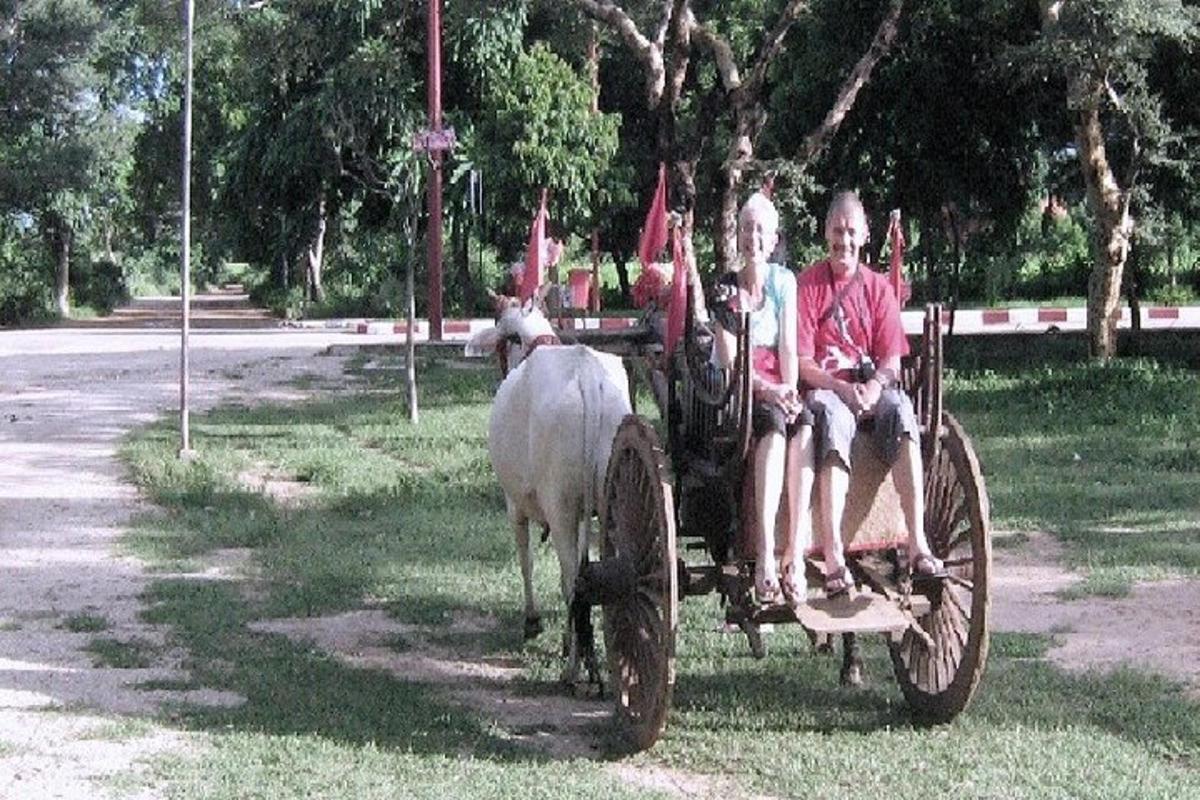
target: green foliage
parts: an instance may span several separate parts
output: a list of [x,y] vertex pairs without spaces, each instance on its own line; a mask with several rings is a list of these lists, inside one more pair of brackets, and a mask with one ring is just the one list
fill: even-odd
[[[828,190],[848,186],[862,190],[871,216],[877,254],[888,209],[905,211],[916,297],[973,301],[1083,294],[1084,202],[1066,106],[1070,75],[1102,74],[1114,93],[1101,97],[1110,155],[1120,174],[1137,176],[1133,265],[1138,293],[1156,302],[1186,302],[1200,287],[1200,179],[1194,139],[1200,117],[1191,89],[1200,79],[1196,5],[1182,0],[1067,2],[1060,27],[1043,36],[1036,4],[956,0],[906,4],[896,45],[875,70],[822,159],[803,168],[794,160],[887,10],[883,0],[828,0],[805,5],[768,72],[765,124],[746,183],[772,171],[793,263],[803,264],[822,251],[819,223]],[[373,0],[297,0],[284,3],[199,2],[196,17],[192,174],[193,270],[199,282],[216,282],[227,260],[249,263],[247,281],[279,308],[302,314],[395,315],[405,268],[414,264],[420,314],[427,296],[422,189],[427,160],[411,151],[412,134],[426,126],[424,5]],[[443,102],[460,144],[445,160],[447,240],[468,241],[468,269],[448,246],[444,291],[447,313],[467,313],[521,251],[540,188],[549,187],[553,235],[584,238],[597,226],[607,257],[629,263],[656,173],[660,118],[647,111],[643,69],[608,27],[600,25],[600,115],[592,115],[588,49],[592,26],[576,5],[534,0],[457,0],[445,6]],[[90,272],[90,261],[113,261],[132,293],[177,291],[182,77],[178,12],[159,3],[29,0],[0,7],[0,215],[33,221],[33,231],[70,233],[73,267]],[[696,247],[706,270],[731,132],[711,53],[696,46],[675,122],[676,144],[696,153]],[[52,258],[44,236],[0,237],[0,319],[30,318],[54,302]],[[697,19],[729,42],[739,65],[748,65],[784,2],[692,3]],[[296,297],[322,205],[326,210],[326,301]],[[103,309],[116,298],[113,279],[93,288],[87,276],[72,278],[77,302]],[[1030,212],[1052,193],[1064,201],[1071,219],[1043,232]],[[484,213],[468,217],[466,178],[473,169],[484,177]],[[662,7],[628,2],[623,5],[643,32],[653,33]],[[950,211],[965,231],[961,243],[951,239]]]
[[0,326],[38,318],[47,315],[51,305],[51,296],[49,274],[44,248],[32,232],[18,229],[15,225],[0,223]]
[[514,60],[508,74],[488,87],[484,96],[484,110],[477,139],[481,151],[473,155],[493,184],[502,188],[502,193],[493,192],[485,201],[499,241],[501,254],[511,257],[520,251],[542,187],[550,189],[550,219],[569,231],[583,228],[591,221],[590,202],[617,149],[618,117],[591,112],[591,86],[545,46],[537,44]]
[[1154,304],[1168,306],[1176,306],[1195,305],[1200,298],[1195,288],[1185,285],[1177,284],[1157,287],[1149,292],[1146,299]]
[[72,266],[72,285],[77,303],[89,306],[103,313],[109,313],[118,305],[130,298],[121,267],[112,261],[99,261],[79,260]]

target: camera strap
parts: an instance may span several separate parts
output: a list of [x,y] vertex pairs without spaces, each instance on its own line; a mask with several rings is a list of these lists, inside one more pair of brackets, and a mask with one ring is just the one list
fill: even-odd
[[[830,304],[821,317],[818,324],[822,325],[831,319],[843,343],[850,346],[859,351],[860,359],[863,354],[862,349],[853,339],[850,333],[848,319],[842,304],[854,288],[864,284],[861,264],[854,274],[839,290],[835,284],[832,264],[830,263],[828,277],[832,298]],[[865,334],[867,341],[865,346],[870,347],[870,337],[868,326],[864,326],[864,319],[860,309],[856,305],[855,311],[859,312],[857,321],[861,332]]]

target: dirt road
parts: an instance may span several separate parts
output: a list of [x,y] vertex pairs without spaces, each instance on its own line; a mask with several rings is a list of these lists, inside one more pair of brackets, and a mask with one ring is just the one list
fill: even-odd
[[[95,637],[164,643],[164,633],[138,620],[139,595],[148,583],[141,564],[120,554],[115,543],[132,516],[144,508],[114,455],[122,435],[179,407],[180,339],[174,302],[143,302],[114,321],[84,329],[0,330],[0,798],[93,798],[104,795],[92,779],[128,771],[139,757],[179,745],[181,736],[149,721],[149,715],[166,699],[227,703],[235,698],[131,688],[150,679],[181,679],[170,650],[153,668],[116,670],[93,667],[93,656],[82,649]],[[332,342],[369,342],[370,337],[284,330],[260,312],[246,308],[244,299],[226,294],[200,300],[191,347],[191,409],[195,412],[220,402],[300,399],[303,393],[290,385],[302,374],[315,389],[342,385],[342,358],[318,355]],[[123,737],[102,736],[115,713],[147,720]],[[107,622],[103,632],[85,630]]]

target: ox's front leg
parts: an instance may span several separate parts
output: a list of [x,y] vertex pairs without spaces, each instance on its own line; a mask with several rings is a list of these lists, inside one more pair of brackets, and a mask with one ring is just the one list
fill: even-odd
[[514,503],[508,502],[508,514],[514,533],[523,584],[524,598],[524,619],[523,636],[526,641],[535,638],[542,632],[543,628],[534,593],[532,570],[532,552],[529,531],[529,520],[517,510]]

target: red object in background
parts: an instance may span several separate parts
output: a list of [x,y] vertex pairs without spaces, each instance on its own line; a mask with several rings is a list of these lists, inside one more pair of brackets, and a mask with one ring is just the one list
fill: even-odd
[[575,309],[587,309],[592,280],[591,269],[571,269],[568,274],[568,282],[571,300],[571,307]]
[[525,256],[525,269],[520,285],[519,299],[524,302],[531,298],[541,284],[544,258],[546,251],[545,234],[546,210],[546,189],[542,189],[539,208],[533,219]]
[[906,244],[902,228],[899,208],[891,212],[888,233],[888,237],[891,243],[889,273],[889,282],[901,307],[906,305],[911,296],[911,289],[905,281],[903,275],[903,255]]
[[664,346],[665,355],[669,356],[683,333],[687,299],[687,267],[684,257],[680,227],[676,226],[672,231],[672,237],[674,272],[671,290],[671,300],[669,304]]
[[667,242],[667,213],[666,208],[667,192],[665,164],[660,164],[658,182],[642,231],[639,243],[639,259],[643,269],[654,261]]

